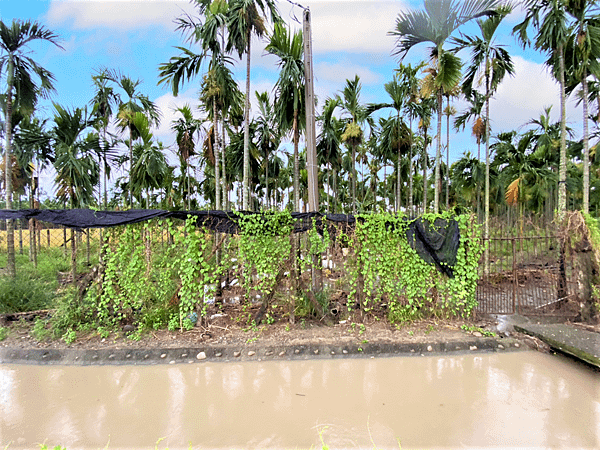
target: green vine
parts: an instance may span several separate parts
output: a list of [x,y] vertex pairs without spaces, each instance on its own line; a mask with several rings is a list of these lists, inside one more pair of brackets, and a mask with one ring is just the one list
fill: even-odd
[[289,258],[291,250],[290,236],[293,230],[293,220],[289,211],[263,213],[262,215],[254,214],[239,214],[239,224],[240,229],[239,240],[239,260],[243,264],[245,273],[243,283],[247,296],[250,296],[252,289],[262,292],[262,295],[267,295],[273,291],[277,275],[285,261]]

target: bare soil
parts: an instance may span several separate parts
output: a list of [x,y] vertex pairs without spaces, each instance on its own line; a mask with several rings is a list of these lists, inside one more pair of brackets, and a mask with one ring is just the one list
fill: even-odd
[[495,321],[483,319],[474,321],[440,319],[430,318],[399,325],[390,324],[382,311],[363,315],[357,311],[340,318],[321,320],[313,318],[296,318],[295,323],[290,323],[287,315],[273,316],[273,323],[262,323],[257,326],[248,325],[248,313],[255,315],[259,305],[244,309],[237,304],[217,307],[213,306],[209,309],[206,320],[199,322],[191,331],[171,331],[163,330],[142,332],[140,340],[134,339],[135,334],[123,326],[104,339],[96,332],[78,333],[75,341],[68,345],[64,340],[36,340],[32,334],[34,319],[31,315],[16,321],[8,322],[9,336],[0,343],[0,347],[20,349],[67,349],[93,350],[119,348],[143,349],[159,349],[231,345],[262,347],[308,345],[348,345],[365,343],[380,344],[414,343],[459,341],[482,336],[476,331],[463,331],[460,326],[465,325],[495,332]]

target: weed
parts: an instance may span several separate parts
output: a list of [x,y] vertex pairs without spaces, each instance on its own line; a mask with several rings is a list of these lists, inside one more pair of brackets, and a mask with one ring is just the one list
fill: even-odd
[[0,327],[0,341],[2,341],[6,339],[8,337],[9,333],[9,329],[5,327]]
[[111,332],[111,330],[107,327],[103,326],[99,326],[97,331],[101,338],[105,339],[108,338]]
[[77,335],[75,330],[71,329],[68,329],[64,334],[61,339],[68,345],[72,344],[76,339]]
[[472,333],[475,332],[479,332],[482,336],[491,337],[495,337],[497,333],[491,332],[493,331],[486,330],[480,327],[465,325],[467,324],[464,324],[460,327],[463,331]]
[[50,338],[52,334],[51,330],[47,328],[47,321],[41,318],[37,318],[32,328],[30,333],[32,337],[38,341],[45,341]]

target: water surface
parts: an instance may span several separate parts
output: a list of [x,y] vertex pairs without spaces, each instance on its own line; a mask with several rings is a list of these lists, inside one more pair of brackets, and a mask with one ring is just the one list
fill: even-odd
[[525,351],[516,353],[439,356],[268,362],[216,363],[146,366],[56,366],[0,365],[0,449],[33,449],[45,441],[49,447],[60,444],[72,449],[140,449],[154,449],[158,440],[160,449],[201,448],[321,448],[323,442],[332,448],[400,448],[453,448],[600,448],[600,373],[565,358]]

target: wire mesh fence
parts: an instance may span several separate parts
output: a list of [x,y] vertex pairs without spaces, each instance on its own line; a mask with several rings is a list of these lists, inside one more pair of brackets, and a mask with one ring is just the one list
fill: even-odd
[[491,314],[511,314],[573,316],[577,313],[577,296],[576,263],[573,253],[561,246],[561,239],[547,230],[537,230],[541,235],[501,237],[493,237],[483,242],[489,253],[489,264],[486,268],[484,256],[479,264],[479,278],[477,290],[477,312]]

